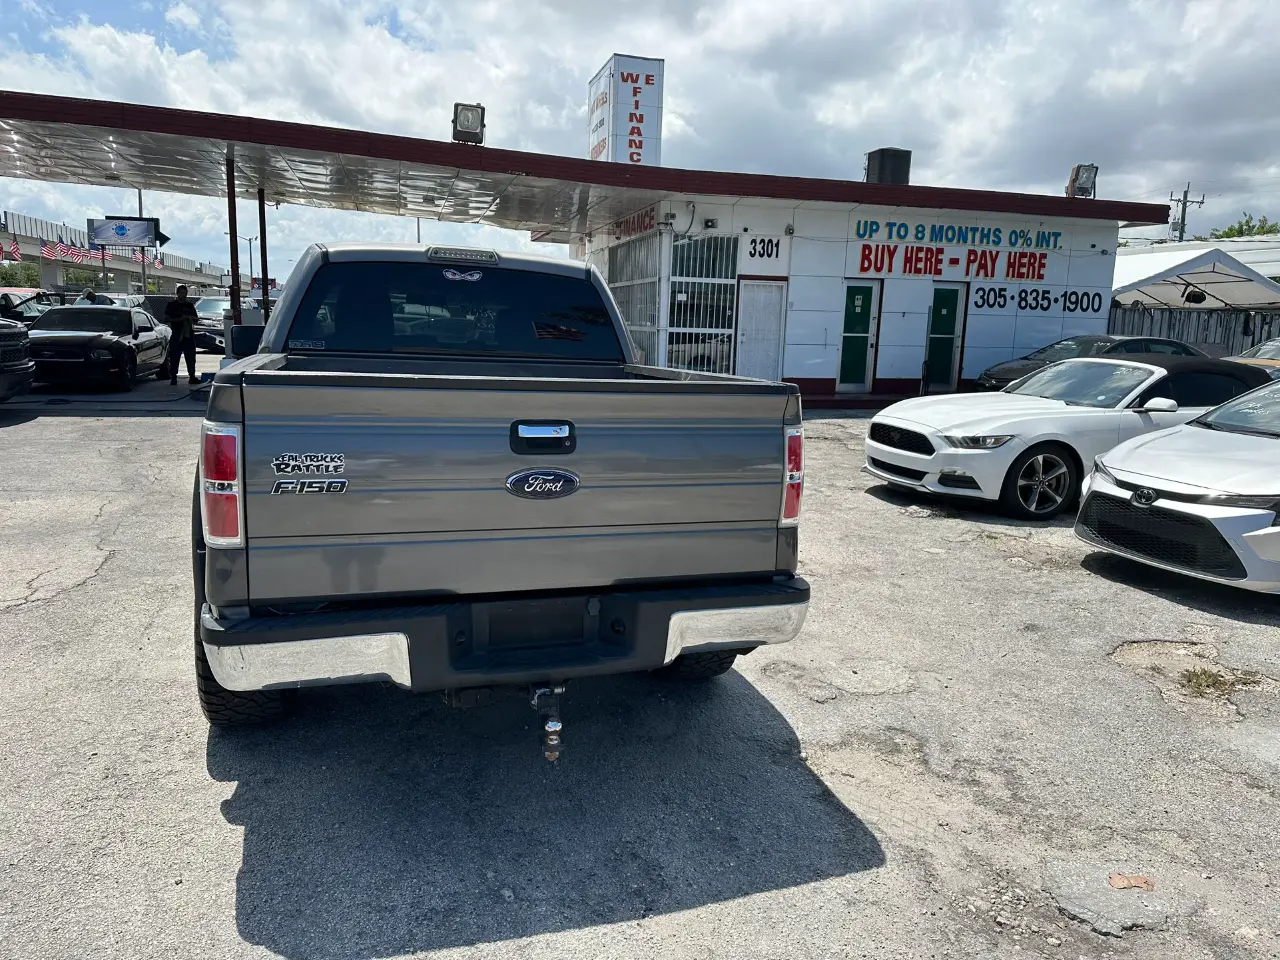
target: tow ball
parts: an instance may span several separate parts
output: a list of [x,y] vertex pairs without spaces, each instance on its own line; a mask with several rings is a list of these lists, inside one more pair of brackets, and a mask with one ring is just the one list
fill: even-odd
[[531,686],[531,705],[539,713],[542,730],[542,741],[544,757],[549,761],[555,761],[559,759],[562,749],[562,724],[560,719],[559,698],[565,691],[565,685],[541,686]]

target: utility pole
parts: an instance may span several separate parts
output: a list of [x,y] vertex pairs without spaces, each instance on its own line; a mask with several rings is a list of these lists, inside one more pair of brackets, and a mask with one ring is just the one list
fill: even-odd
[[1177,233],[1177,240],[1182,241],[1185,237],[1187,218],[1187,208],[1191,205],[1202,207],[1206,201],[1203,193],[1199,200],[1188,200],[1190,183],[1188,182],[1180,200],[1171,192],[1170,201],[1176,208],[1180,208],[1180,213],[1176,221]]

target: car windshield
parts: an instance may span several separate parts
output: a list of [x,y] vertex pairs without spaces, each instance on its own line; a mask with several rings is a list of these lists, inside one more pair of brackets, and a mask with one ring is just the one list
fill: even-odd
[[1068,404],[1104,408],[1114,408],[1153,376],[1151,370],[1133,365],[1093,361],[1060,362],[1043,369],[1006,388],[1005,392],[1057,400]]
[[565,360],[620,361],[624,358],[612,318],[597,288],[587,276],[508,268],[482,263],[407,263],[367,261],[329,264],[321,267],[308,286],[287,335],[288,350],[402,353],[551,358]]
[[1257,359],[1267,359],[1271,360],[1280,359],[1280,338],[1261,343],[1238,355],[1242,358]]
[[1089,338],[1078,337],[1061,340],[1040,349],[1028,355],[1028,359],[1040,360],[1051,363],[1063,360],[1096,355],[1110,345],[1111,341]]
[[1280,381],[1263,387],[1221,404],[1190,422],[1194,425],[1210,429],[1280,438]]
[[127,310],[84,308],[55,308],[46,312],[32,324],[31,329],[35,331],[77,331],[112,334],[118,336],[129,336],[132,331],[132,323],[130,315]]
[[215,298],[202,298],[196,302],[195,307],[198,314],[216,314],[220,316],[225,311],[231,308],[229,299]]

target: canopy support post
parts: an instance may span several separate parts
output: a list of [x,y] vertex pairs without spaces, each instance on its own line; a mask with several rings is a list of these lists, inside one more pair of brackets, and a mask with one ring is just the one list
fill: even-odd
[[227,189],[231,284],[229,291],[233,325],[242,325],[240,294],[240,281],[238,247],[239,242],[235,191],[234,146],[228,145],[225,165]]
[[259,187],[257,191],[258,210],[259,220],[260,255],[262,275],[262,290],[261,303],[264,326],[269,316],[269,303],[267,245],[267,232],[265,194],[264,189]]

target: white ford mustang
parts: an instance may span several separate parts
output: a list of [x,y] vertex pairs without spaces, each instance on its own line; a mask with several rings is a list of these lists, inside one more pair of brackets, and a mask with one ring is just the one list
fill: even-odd
[[1095,458],[1128,439],[1188,421],[1216,405],[1270,381],[1267,374],[1236,363],[1197,357],[1143,356],[1133,360],[1093,358],[1067,360],[1044,368],[995,393],[947,395],[916,398],[893,404],[872,419],[866,444],[866,472],[890,484],[932,493],[1000,501],[1013,515],[1026,519],[1049,519],[1076,502],[1083,477]]

